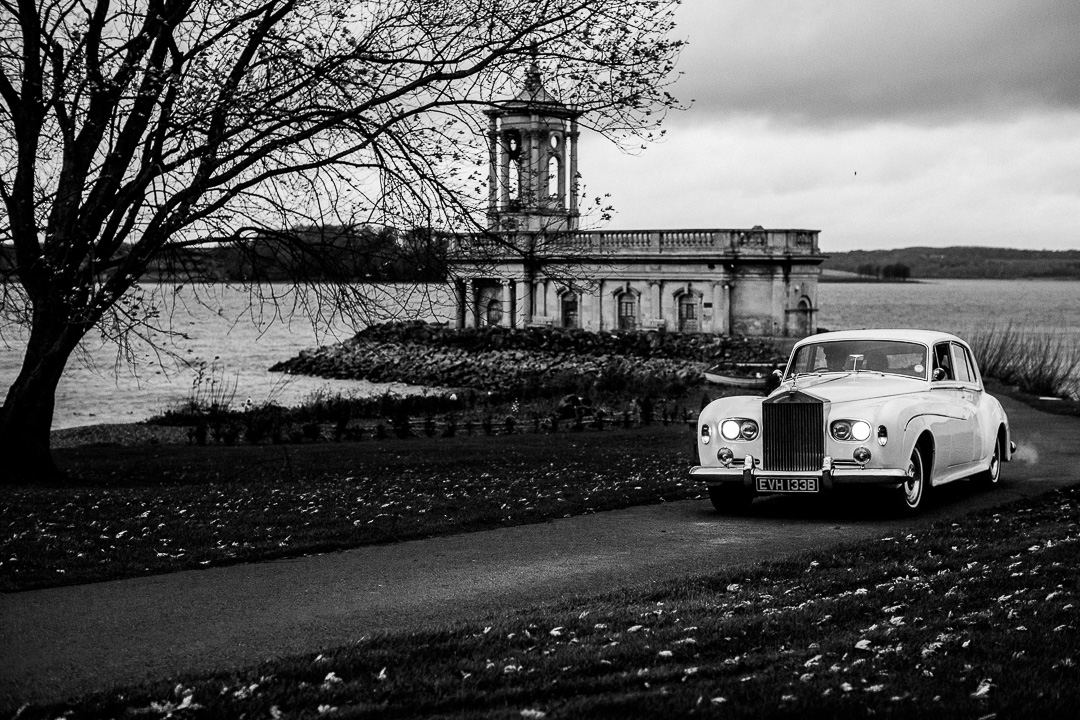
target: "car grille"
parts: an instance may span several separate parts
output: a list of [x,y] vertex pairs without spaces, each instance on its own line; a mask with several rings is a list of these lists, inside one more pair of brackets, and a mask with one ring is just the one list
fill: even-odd
[[818,401],[789,401],[767,402],[762,405],[762,422],[763,459],[762,470],[797,472],[821,470],[824,454],[824,405]]

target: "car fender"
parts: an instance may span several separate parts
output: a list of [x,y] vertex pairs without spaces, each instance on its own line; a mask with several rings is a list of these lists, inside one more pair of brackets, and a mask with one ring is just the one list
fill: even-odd
[[1005,427],[1005,438],[1002,456],[1002,460],[1006,462],[1010,461],[1012,457],[1011,438],[1011,428],[1006,414],[1003,407],[997,398],[983,390],[979,403],[979,414],[981,445],[981,457],[988,460],[993,452],[999,428]]
[[[760,396],[731,396],[718,399],[708,404],[700,413],[695,431],[695,439],[701,464],[715,463],[714,455],[717,449],[723,445],[730,447],[739,459],[749,454],[760,457],[762,450],[761,432],[753,441],[724,441],[719,434],[718,423],[727,418],[742,418],[754,420],[760,425],[762,416],[761,405],[764,398]],[[713,438],[708,446],[700,441],[701,425],[708,423]]]
[[931,411],[922,411],[912,408],[910,416],[904,426],[903,435],[904,458],[910,457],[917,443],[926,436],[930,437],[931,449],[931,457],[923,457],[923,461],[930,478],[932,486],[936,475],[935,470],[938,464],[941,452],[943,452],[942,441],[945,436],[943,429],[948,417],[938,412]]

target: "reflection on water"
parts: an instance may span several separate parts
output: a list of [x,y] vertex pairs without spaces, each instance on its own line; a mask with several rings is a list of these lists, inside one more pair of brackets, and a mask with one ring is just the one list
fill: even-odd
[[[364,394],[383,391],[387,385],[282,375],[266,372],[268,367],[305,349],[351,337],[367,321],[340,317],[340,303],[321,301],[315,293],[289,294],[284,286],[269,286],[263,289],[278,296],[279,309],[272,304],[251,304],[248,294],[221,285],[200,287],[148,286],[149,300],[162,309],[164,328],[153,337],[165,352],[159,354],[144,344],[135,347],[135,363],[118,362],[115,346],[90,338],[84,345],[83,361],[72,359],[58,392],[54,428],[109,422],[128,422],[144,419],[189,396],[197,362],[219,363],[225,380],[236,382],[238,404],[250,397],[256,404],[272,397],[284,404],[294,404],[318,390]],[[1028,330],[1063,333],[1080,339],[1080,282],[959,280],[892,284],[867,283],[823,284],[819,286],[819,326],[831,329],[874,327],[921,327],[954,331],[963,336],[977,328],[1014,322]],[[444,286],[356,286],[357,296],[366,300],[365,313],[379,320],[391,317],[446,321],[452,316],[449,291]],[[0,340],[0,384],[4,389],[13,381],[21,365],[25,336],[7,329]],[[330,324],[318,332],[299,312],[313,311]]]

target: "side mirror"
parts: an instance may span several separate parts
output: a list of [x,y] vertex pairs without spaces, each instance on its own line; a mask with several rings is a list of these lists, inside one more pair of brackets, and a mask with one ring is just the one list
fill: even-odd
[[934,369],[932,373],[932,380],[936,382],[946,379],[946,373],[944,369],[939,367]]
[[772,371],[772,375],[778,380],[782,380],[784,375],[784,371],[780,369],[776,369]]

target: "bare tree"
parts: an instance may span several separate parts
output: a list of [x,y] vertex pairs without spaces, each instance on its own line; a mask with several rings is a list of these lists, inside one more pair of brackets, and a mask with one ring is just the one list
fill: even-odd
[[[185,0],[0,0],[0,263],[3,319],[26,324],[29,333],[24,363],[0,410],[0,467],[9,481],[41,479],[56,473],[48,443],[56,388],[69,357],[91,330],[121,342],[154,322],[159,310],[132,299],[149,267],[197,274],[184,251],[212,239],[260,256],[321,266],[320,244],[287,228],[365,225],[477,232],[483,219],[484,107],[508,94],[534,56],[563,100],[584,110],[586,124],[622,143],[647,141],[674,100],[667,92],[681,42],[671,39],[673,2],[631,0]],[[364,312],[364,289],[343,282],[325,284],[333,311]]]

